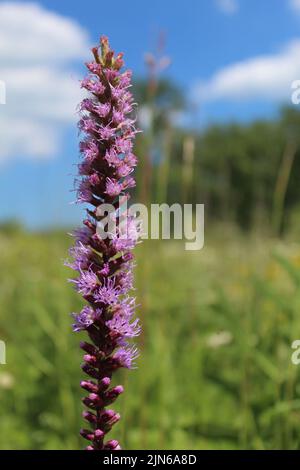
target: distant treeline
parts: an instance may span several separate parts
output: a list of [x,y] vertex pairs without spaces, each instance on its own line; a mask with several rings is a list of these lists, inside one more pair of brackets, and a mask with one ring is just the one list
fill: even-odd
[[[143,120],[146,112],[148,120],[146,130],[139,135],[136,150],[139,155],[139,171],[137,197],[147,202],[159,202],[204,203],[206,218],[234,222],[246,229],[259,225],[272,230],[277,234],[296,224],[300,214],[300,112],[295,108],[281,108],[277,119],[256,121],[249,124],[232,123],[212,125],[203,130],[178,129],[172,123],[172,113],[181,107],[182,102],[174,86],[168,87],[164,81],[158,88],[157,98],[147,102],[145,89],[137,87],[137,94],[143,109]],[[162,99],[160,92],[166,99]]]

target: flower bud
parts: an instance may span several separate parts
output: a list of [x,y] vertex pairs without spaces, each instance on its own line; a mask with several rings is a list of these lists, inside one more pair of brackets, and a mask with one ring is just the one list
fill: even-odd
[[88,411],[83,411],[82,415],[84,419],[92,424],[95,424],[97,421],[97,416],[94,414]]
[[105,402],[106,404],[110,404],[114,402],[117,398],[119,395],[123,393],[124,389],[121,385],[120,385],[108,390],[105,394]]
[[98,387],[94,382],[90,381],[81,381],[80,384],[81,387],[86,390],[92,393],[97,393],[98,391]]
[[118,441],[116,440],[110,440],[105,443],[104,448],[106,450],[121,450],[121,448]]

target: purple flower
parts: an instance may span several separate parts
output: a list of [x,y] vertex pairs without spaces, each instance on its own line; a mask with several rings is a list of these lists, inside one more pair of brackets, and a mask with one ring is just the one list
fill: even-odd
[[123,271],[119,272],[116,276],[117,280],[118,280],[118,284],[122,293],[126,293],[128,291],[133,288],[133,272],[132,274],[133,263],[125,263],[123,266]]
[[79,184],[77,192],[77,201],[78,203],[91,202],[92,200],[92,192],[90,183],[88,179],[82,179]]
[[87,296],[92,293],[92,291],[96,288],[99,281],[97,276],[94,272],[90,270],[85,270],[87,271],[82,270],[81,272],[80,270],[80,276],[76,279],[71,279],[70,281],[74,283],[77,291],[84,296]]
[[111,243],[114,248],[117,252],[121,251],[132,250],[137,243],[140,235],[140,228],[136,220],[131,216],[127,216],[126,221],[123,222],[118,228],[116,235],[112,237]]
[[119,180],[107,178],[106,183],[106,189],[105,191],[107,195],[114,197],[118,196],[121,192],[123,187],[123,184],[118,181]]
[[87,306],[85,306],[79,314],[71,314],[74,318],[75,322],[73,325],[73,330],[75,331],[79,331],[87,329],[87,328],[93,324],[94,320],[94,311],[91,307]]
[[115,136],[116,130],[116,129],[111,127],[108,125],[106,126],[102,126],[99,131],[100,138],[103,140],[108,140]]
[[138,356],[138,352],[136,348],[132,346],[130,347],[119,348],[115,354],[112,357],[113,362],[118,366],[116,367],[122,367],[127,368],[129,369],[134,368],[135,364],[134,362],[135,360]]
[[[76,181],[77,202],[89,205],[87,217],[84,221],[84,226],[73,233],[76,242],[70,251],[73,260],[67,264],[78,273],[78,277],[72,280],[76,289],[88,303],[78,314],[72,314],[74,319],[73,330],[77,332],[86,331],[90,341],[79,344],[85,355],[82,369],[89,377],[81,382],[81,387],[89,393],[83,400],[86,409],[82,415],[90,427],[81,430],[81,436],[90,442],[86,450],[120,450],[120,444],[113,439],[106,441],[106,435],[120,419],[120,415],[107,407],[112,404],[123,391],[123,387],[119,385],[111,388],[111,379],[115,370],[122,367],[133,368],[137,353],[136,347],[128,342],[140,333],[139,321],[134,316],[136,307],[135,300],[130,294],[133,284],[133,269],[134,265],[132,250],[138,241],[139,229],[134,218],[119,206],[118,196],[127,201],[129,195],[127,191],[136,184],[132,174],[138,160],[133,153],[133,140],[137,131],[134,126],[134,121],[127,115],[133,111],[134,102],[132,96],[128,89],[131,84],[131,71],[120,72],[123,65],[122,54],[114,55],[105,36],[100,39],[100,46],[92,49],[94,61],[87,63],[88,75],[81,81],[81,87],[89,92],[89,96],[82,101],[79,107],[80,118],[78,126],[83,135],[80,145],[80,152],[82,159],[78,166],[79,182]],[[97,210],[100,203],[114,204],[114,213],[121,223],[110,237],[102,239],[97,232],[97,226],[100,221]]]
[[92,80],[91,77],[86,77],[81,83],[81,87],[95,94],[100,96],[101,95],[105,92],[105,86],[101,82]]
[[80,152],[82,153],[85,160],[85,163],[90,164],[99,156],[99,151],[98,146],[96,141],[92,140],[85,140],[80,143]]
[[106,279],[106,280],[103,284],[103,285],[98,287],[94,294],[94,299],[96,303],[99,303],[108,305],[112,305],[118,302],[118,300],[120,293],[120,287],[115,285],[115,279]]
[[84,245],[88,245],[90,238],[92,234],[91,230],[87,227],[85,226],[75,230],[72,234],[72,236],[74,236],[76,240],[76,243],[81,243]]
[[107,324],[111,331],[114,336],[122,339],[122,345],[125,338],[132,338],[139,335],[140,331],[139,321],[136,319],[130,323],[127,318],[127,317],[121,314],[115,314],[111,320],[107,322]]
[[75,245],[69,250],[69,254],[73,257],[73,261],[71,262],[66,262],[65,265],[75,270],[80,272],[83,270],[88,268],[89,264],[89,259],[91,252],[90,248],[86,245],[85,245],[79,240],[78,240]]

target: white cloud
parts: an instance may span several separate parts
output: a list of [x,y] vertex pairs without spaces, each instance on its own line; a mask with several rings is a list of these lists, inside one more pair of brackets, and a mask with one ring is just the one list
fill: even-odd
[[54,13],[50,12],[37,4],[21,2],[15,3],[5,2],[0,4],[0,79],[6,83],[6,105],[0,105],[0,161],[21,155],[33,158],[49,157],[55,154],[58,148],[63,131],[68,124],[75,122],[75,115],[76,105],[80,99],[81,93],[77,77],[73,70],[72,62],[85,59],[89,51],[88,38],[86,32],[74,21]]
[[291,82],[300,77],[300,40],[294,40],[277,53],[253,58],[230,65],[218,71],[208,81],[200,83],[196,86],[193,93],[199,100],[210,101],[221,99],[229,99],[246,100],[259,99],[273,101],[289,100],[291,95]]
[[290,7],[293,11],[300,12],[300,0],[289,0],[289,3]]
[[219,10],[224,13],[230,15],[231,15],[237,12],[239,8],[239,4],[237,0],[216,0],[216,4]]

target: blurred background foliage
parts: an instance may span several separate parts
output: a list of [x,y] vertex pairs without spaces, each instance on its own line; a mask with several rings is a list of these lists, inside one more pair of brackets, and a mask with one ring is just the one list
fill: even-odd
[[[243,234],[231,226],[208,227],[206,245],[201,252],[187,252],[180,241],[146,241],[137,248],[136,291],[143,328],[139,346],[141,353],[136,370],[120,374],[115,380],[125,384],[126,391],[116,404],[123,418],[113,432],[127,449],[178,449],[299,448],[300,393],[299,368],[291,363],[291,342],[299,338],[300,324],[300,245],[291,239],[289,244],[274,238]],[[81,423],[81,392],[79,387],[81,354],[78,344],[83,335],[71,333],[69,312],[80,309],[81,300],[65,280],[71,273],[62,263],[71,242],[63,232],[34,233],[1,231],[1,269],[0,292],[3,315],[0,324],[0,335],[7,343],[7,364],[0,366],[1,449],[75,449],[84,446],[77,434]]]
[[[187,100],[175,84],[157,77],[150,66],[148,79],[135,82],[134,91],[140,110],[137,119],[144,132],[137,137],[136,152],[140,158],[134,199],[148,204],[154,202],[205,203],[205,248],[198,252],[188,252],[181,241],[145,241],[137,247],[136,292],[143,329],[139,342],[141,352],[137,370],[122,373],[115,379],[125,384],[126,391],[115,406],[122,412],[122,420],[113,432],[126,449],[146,448],[151,449],[294,449],[300,447],[300,368],[291,363],[291,343],[300,337],[300,190],[299,181],[300,159],[300,113],[294,108],[281,109],[276,120],[255,122],[245,125],[234,123],[212,125],[202,130],[176,125],[180,113],[189,112]],[[81,300],[66,280],[72,274],[62,263],[72,242],[65,229],[30,232],[14,221],[2,222],[0,233],[0,338],[7,343],[7,365],[0,365],[0,449],[75,449],[84,446],[77,433],[81,425],[81,411],[79,382],[81,377],[79,342],[81,335],[72,333],[70,313],[81,308]]]

